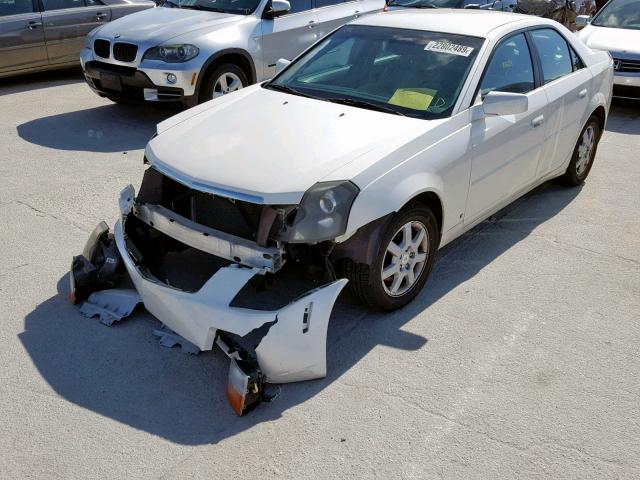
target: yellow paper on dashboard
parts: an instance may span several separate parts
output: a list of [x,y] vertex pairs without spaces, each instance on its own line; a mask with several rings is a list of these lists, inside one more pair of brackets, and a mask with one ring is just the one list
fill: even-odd
[[387,101],[390,104],[412,109],[426,111],[429,107],[437,92],[436,90],[421,88],[401,88],[396,90],[392,97]]

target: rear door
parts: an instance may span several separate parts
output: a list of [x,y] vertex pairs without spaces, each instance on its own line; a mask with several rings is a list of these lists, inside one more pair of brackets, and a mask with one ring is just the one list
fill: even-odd
[[111,10],[99,0],[41,0],[43,7],[42,18],[44,26],[48,57],[51,64],[65,63],[78,61],[80,51],[83,46],[86,35],[94,28],[111,20]]
[[31,0],[0,0],[0,73],[23,70],[36,67],[44,66],[48,64],[41,17],[35,2]]
[[359,17],[362,13],[363,6],[360,1],[324,0],[314,0],[318,15],[318,31],[319,37],[323,37],[335,29],[354,19]]
[[[275,73],[276,61],[281,58],[291,60],[312,44],[318,39],[318,18],[312,4],[312,0],[290,0],[291,9],[288,13],[273,19],[263,18],[261,24],[262,34],[261,39],[263,55],[264,73],[264,78],[271,78]],[[270,2],[266,7],[267,11],[270,7]]]
[[502,40],[495,48],[481,82],[480,89],[483,96],[492,91],[497,91],[526,94],[528,98],[528,110],[522,114],[501,116],[483,116],[472,123],[473,156],[465,223],[472,223],[477,219],[484,216],[497,205],[524,189],[535,181],[541,152],[540,146],[544,143],[545,131],[544,123],[547,110],[547,99],[544,90],[538,86],[533,65],[533,58],[525,33],[519,33]]
[[551,28],[532,30],[529,34],[539,58],[544,87],[549,103],[549,112],[547,120],[547,136],[540,165],[540,176],[548,173],[562,166],[573,152],[579,135],[585,123],[592,85],[592,76],[579,57],[559,32]]

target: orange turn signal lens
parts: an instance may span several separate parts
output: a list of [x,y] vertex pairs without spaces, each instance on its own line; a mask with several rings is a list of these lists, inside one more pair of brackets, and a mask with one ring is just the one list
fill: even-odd
[[257,369],[248,362],[231,358],[227,388],[226,392],[229,403],[235,412],[240,416],[254,408],[260,401],[262,390],[262,379],[260,374]]

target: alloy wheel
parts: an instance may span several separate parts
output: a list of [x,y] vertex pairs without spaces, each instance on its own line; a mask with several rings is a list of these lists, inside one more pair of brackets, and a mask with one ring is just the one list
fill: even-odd
[[217,98],[224,95],[229,93],[240,89],[244,86],[241,79],[235,73],[229,72],[225,72],[216,79],[214,85],[212,98]]
[[429,234],[427,228],[420,221],[411,221],[401,226],[394,235],[386,249],[381,274],[381,280],[385,291],[389,296],[398,297],[410,291],[417,282],[424,270],[429,255]]
[[583,133],[578,149],[578,156],[576,162],[576,172],[578,176],[582,176],[587,169],[592,159],[595,143],[595,131],[593,126],[589,125]]

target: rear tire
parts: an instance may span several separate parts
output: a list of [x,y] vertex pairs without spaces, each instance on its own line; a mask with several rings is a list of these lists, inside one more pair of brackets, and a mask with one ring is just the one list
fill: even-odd
[[250,84],[245,73],[239,66],[229,63],[225,63],[206,73],[202,81],[198,97],[198,102],[202,103],[243,88]]
[[569,165],[565,173],[561,178],[564,183],[571,186],[577,186],[582,184],[587,177],[592,167],[596,153],[601,134],[600,122],[596,116],[591,116],[581,132],[577,142]]
[[410,303],[422,289],[434,264],[440,233],[436,217],[430,209],[418,203],[413,203],[394,216],[380,235],[377,256],[372,264],[356,263],[348,259],[341,267],[342,272],[349,280],[350,289],[362,302],[371,307],[387,311],[396,310]]

